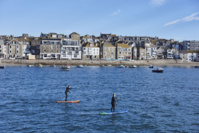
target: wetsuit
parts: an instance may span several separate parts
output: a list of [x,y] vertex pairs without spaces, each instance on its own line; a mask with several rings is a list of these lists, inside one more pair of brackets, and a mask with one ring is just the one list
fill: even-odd
[[68,96],[67,93],[68,93],[70,88],[68,86],[65,91],[65,95],[66,95],[65,101],[67,101]]
[[111,108],[111,113],[112,111],[115,112],[115,101],[116,103],[115,98],[113,95],[111,102],[112,107]]

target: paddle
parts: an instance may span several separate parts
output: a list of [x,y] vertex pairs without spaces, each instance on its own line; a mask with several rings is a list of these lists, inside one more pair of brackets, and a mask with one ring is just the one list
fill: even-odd
[[117,105],[120,98],[119,96],[117,99],[116,97],[116,105]]

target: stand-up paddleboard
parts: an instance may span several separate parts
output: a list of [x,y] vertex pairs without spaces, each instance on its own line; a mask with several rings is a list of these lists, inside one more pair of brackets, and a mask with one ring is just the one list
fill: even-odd
[[79,103],[80,101],[81,100],[78,100],[74,101],[56,101],[56,103]]
[[115,114],[119,114],[128,112],[128,110],[120,110],[122,111],[117,111],[113,112],[109,111],[101,112],[98,114],[102,115]]

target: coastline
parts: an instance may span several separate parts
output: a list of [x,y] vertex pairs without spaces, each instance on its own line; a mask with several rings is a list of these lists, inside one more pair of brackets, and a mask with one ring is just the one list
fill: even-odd
[[0,61],[0,65],[7,66],[13,66],[30,65],[36,65],[40,64],[45,65],[73,65],[71,66],[79,65],[96,66],[100,66],[105,65],[103,66],[109,65],[116,66],[120,65],[124,65],[131,66],[129,65],[145,66],[151,65],[158,66],[199,66],[199,62],[182,62],[182,60],[167,59],[151,60],[144,60],[126,61],[115,61],[97,60],[13,60],[1,59]]

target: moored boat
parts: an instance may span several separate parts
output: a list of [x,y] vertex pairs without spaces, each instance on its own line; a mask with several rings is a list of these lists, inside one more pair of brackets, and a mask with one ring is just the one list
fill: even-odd
[[4,69],[4,66],[0,66],[0,69]]
[[149,68],[153,68],[153,65],[149,65]]
[[130,65],[132,66],[129,66],[129,68],[136,68],[138,66],[134,65]]
[[109,67],[113,65],[109,64],[107,66]]
[[119,68],[124,68],[125,66],[124,65],[120,65],[120,66],[117,67]]
[[70,66],[69,65],[65,65],[60,68],[63,70],[69,70],[70,68]]
[[152,72],[161,73],[163,73],[163,69],[162,68],[158,68],[153,70],[152,71]]
[[77,68],[83,68],[83,65],[77,65]]
[[33,67],[35,65],[27,65],[27,67]]
[[199,66],[194,66],[194,68],[199,68]]
[[43,65],[41,64],[37,65],[40,67],[43,67]]

